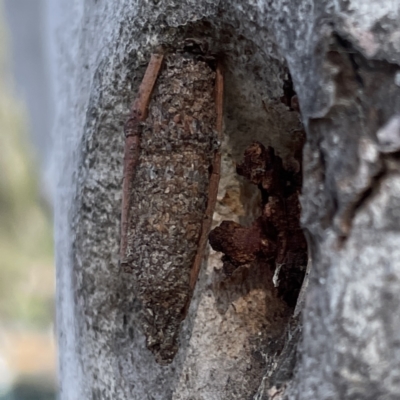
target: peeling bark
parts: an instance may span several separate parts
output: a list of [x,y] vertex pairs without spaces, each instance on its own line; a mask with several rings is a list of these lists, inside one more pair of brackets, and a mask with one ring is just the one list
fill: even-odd
[[[59,171],[58,196],[55,213],[58,287],[57,316],[62,399],[292,399],[399,399],[400,325],[400,220],[399,133],[400,87],[400,10],[395,1],[260,1],[256,2],[191,0],[177,1],[87,1],[76,3],[58,0],[59,33],[58,110],[55,131],[57,167]],[[225,74],[224,119],[220,181],[213,228],[226,219],[247,229],[260,215],[261,196],[259,189],[235,173],[246,148],[255,141],[274,148],[286,169],[297,168],[299,131],[305,130],[307,139],[303,151],[303,185],[300,199],[302,208],[301,223],[307,239],[309,262],[297,306],[282,300],[274,283],[274,268],[266,267],[266,259],[258,259],[250,269],[242,265],[223,277],[221,254],[208,249],[187,316],[181,326],[178,352],[171,366],[159,367],[145,345],[144,335],[137,323],[141,311],[133,281],[118,272],[124,136],[123,128],[152,52],[161,45],[172,50],[183,47],[186,39],[201,39],[202,49],[223,59]],[[292,91],[284,84],[292,79]]]

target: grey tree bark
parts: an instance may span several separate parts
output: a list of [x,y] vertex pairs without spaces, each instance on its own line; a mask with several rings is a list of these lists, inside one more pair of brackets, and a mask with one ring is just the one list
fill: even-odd
[[[59,56],[57,110],[55,130],[56,163],[59,174],[55,215],[58,295],[57,308],[61,400],[98,399],[396,399],[400,397],[400,183],[399,166],[400,136],[400,3],[389,0],[330,0],[299,0],[219,1],[199,0],[107,1],[90,0],[79,2],[58,0],[55,13]],[[299,302],[295,311],[279,300],[272,282],[272,272],[257,266],[227,283],[217,285],[220,254],[210,251],[202,269],[189,313],[181,328],[180,349],[171,366],[158,366],[146,348],[143,335],[136,323],[137,309],[132,283],[118,271],[122,175],[123,127],[151,52],[160,44],[172,47],[184,38],[208,38],[210,50],[224,59],[226,85],[224,119],[223,167],[215,223],[227,218],[247,223],[255,217],[256,191],[237,177],[234,166],[253,139],[273,146],[285,162],[293,155],[297,132],[302,126],[297,115],[278,100],[288,71],[299,99],[302,123],[308,136],[303,153],[302,223],[309,244],[308,274],[302,290],[303,308]]]

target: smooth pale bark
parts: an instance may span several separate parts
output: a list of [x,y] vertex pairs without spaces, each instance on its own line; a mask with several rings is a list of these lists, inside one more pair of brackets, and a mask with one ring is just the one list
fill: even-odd
[[[390,0],[312,1],[140,1],[76,1],[58,0],[53,8],[59,50],[55,164],[59,174],[55,215],[58,295],[57,303],[61,393],[62,400],[91,399],[279,399],[395,399],[400,397],[399,365],[400,361],[400,185],[398,151],[400,147],[400,12],[398,3]],[[137,308],[131,282],[118,273],[119,235],[122,177],[123,127],[152,49],[160,43],[173,44],[186,37],[208,36],[211,51],[224,54],[226,73],[224,166],[215,220],[232,219],[252,220],[256,202],[254,190],[245,188],[234,173],[233,160],[239,160],[245,147],[254,139],[273,146],[284,159],[290,157],[294,131],[300,127],[297,116],[276,101],[281,95],[286,67],[290,71],[299,100],[307,136],[303,164],[302,221],[308,237],[311,262],[301,325],[296,318],[273,318],[285,314],[284,306],[274,300],[271,273],[260,268],[227,287],[215,287],[219,255],[212,252],[202,271],[189,314],[182,327],[180,351],[170,367],[157,366],[135,322]]]

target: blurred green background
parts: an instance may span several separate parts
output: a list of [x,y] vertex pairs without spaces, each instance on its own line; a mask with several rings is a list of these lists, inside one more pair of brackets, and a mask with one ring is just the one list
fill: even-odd
[[51,211],[51,200],[43,195],[44,191],[41,187],[41,155],[34,149],[31,137],[31,120],[25,99],[18,92],[12,66],[12,56],[13,52],[11,34],[7,23],[4,2],[0,0],[0,400],[55,399],[55,348],[53,328],[54,310],[54,268]]

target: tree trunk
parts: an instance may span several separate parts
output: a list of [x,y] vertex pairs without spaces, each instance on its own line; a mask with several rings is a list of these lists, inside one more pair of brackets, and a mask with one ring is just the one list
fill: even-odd
[[[399,173],[400,121],[400,7],[393,1],[260,1],[256,2],[191,0],[169,1],[73,1],[59,0],[53,8],[60,61],[58,71],[57,123],[55,127],[56,159],[59,176],[55,214],[58,294],[57,302],[61,400],[99,399],[395,399],[400,397],[399,363],[400,359],[400,178]],[[240,163],[246,150],[255,140],[274,149],[274,156],[283,171],[301,171],[298,158],[303,128],[306,133],[302,167],[301,222],[308,244],[308,265],[298,258],[291,269],[286,269],[292,245],[288,234],[284,263],[261,257],[259,247],[251,261],[228,271],[227,255],[208,249],[187,315],[180,327],[179,349],[171,365],[159,366],[146,346],[143,330],[137,322],[143,305],[137,298],[134,276],[121,272],[119,254],[124,138],[123,129],[150,57],[161,46],[171,52],[184,47],[188,39],[201,42],[202,51],[223,62],[225,86],[221,177],[214,217],[214,227],[224,220],[242,224],[234,229],[251,229],[272,202],[264,203],[262,184],[254,185],[237,174],[235,166]],[[298,300],[297,295],[304,272],[305,276]]]

